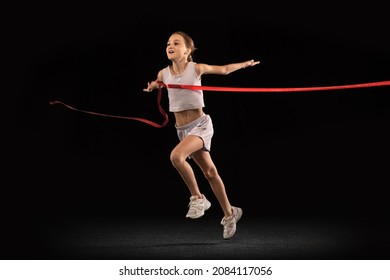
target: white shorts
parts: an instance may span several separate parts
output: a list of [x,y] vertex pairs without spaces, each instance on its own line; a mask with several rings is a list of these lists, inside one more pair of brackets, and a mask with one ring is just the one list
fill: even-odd
[[202,116],[195,120],[185,125],[181,126],[180,127],[176,126],[178,136],[180,141],[184,139],[187,135],[195,135],[199,137],[203,140],[203,146],[202,150],[209,151],[210,151],[211,147],[211,140],[214,132],[212,120],[208,114],[203,114]]

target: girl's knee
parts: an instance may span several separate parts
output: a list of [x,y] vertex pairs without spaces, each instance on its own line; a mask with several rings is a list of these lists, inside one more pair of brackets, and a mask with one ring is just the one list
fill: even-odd
[[217,177],[218,175],[216,168],[214,167],[215,168],[211,168],[205,171],[204,170],[204,175],[208,181],[210,181]]
[[173,150],[170,155],[170,159],[171,163],[175,166],[179,166],[180,165],[185,161],[185,157],[181,156],[180,153],[179,153],[175,150]]

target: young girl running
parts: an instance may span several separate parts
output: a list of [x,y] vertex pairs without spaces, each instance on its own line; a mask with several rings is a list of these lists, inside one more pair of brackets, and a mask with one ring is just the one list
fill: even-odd
[[[240,207],[232,206],[227,195],[224,184],[210,155],[211,142],[214,131],[211,117],[202,110],[205,106],[202,90],[197,90],[177,88],[168,88],[169,111],[174,113],[176,130],[180,141],[170,154],[170,160],[183,179],[190,192],[189,208],[186,217],[194,219],[202,217],[211,204],[200,190],[192,168],[187,159],[193,159],[200,168],[208,181],[224,213],[221,223],[223,227],[223,239],[231,239],[236,231],[236,225],[243,213]],[[223,65],[211,65],[193,62],[193,54],[196,49],[194,42],[189,35],[180,30],[171,34],[168,40],[166,51],[167,57],[173,63],[159,71],[156,80],[148,83],[144,91],[151,92],[164,84],[201,85],[201,75],[208,74],[227,75],[237,70],[257,65],[260,61],[249,60],[242,62]]]

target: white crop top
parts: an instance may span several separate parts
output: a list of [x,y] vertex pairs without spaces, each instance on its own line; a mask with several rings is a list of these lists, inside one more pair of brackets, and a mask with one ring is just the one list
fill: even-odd
[[[176,88],[167,88],[169,101],[169,111],[173,112],[177,112],[189,109],[195,109],[199,108],[204,107],[203,90],[195,90]],[[168,85],[171,84],[194,85],[201,85],[201,81],[198,77],[195,70],[195,62],[188,62],[187,68],[185,70],[181,75],[174,76],[170,71],[169,66],[163,69],[163,83]]]

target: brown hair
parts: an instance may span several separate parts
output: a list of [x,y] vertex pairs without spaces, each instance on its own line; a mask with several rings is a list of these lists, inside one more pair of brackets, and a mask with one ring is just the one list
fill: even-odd
[[182,31],[178,31],[174,32],[170,35],[177,34],[183,37],[186,47],[191,49],[191,53],[189,55],[187,59],[188,62],[193,61],[193,55],[196,49],[193,39],[186,33]]

